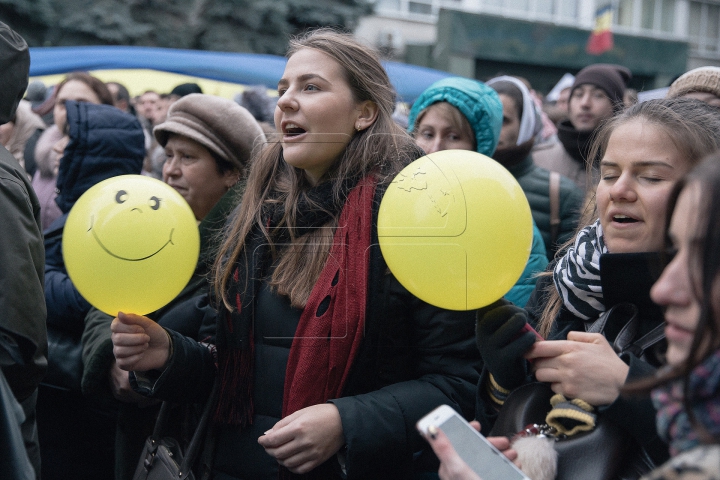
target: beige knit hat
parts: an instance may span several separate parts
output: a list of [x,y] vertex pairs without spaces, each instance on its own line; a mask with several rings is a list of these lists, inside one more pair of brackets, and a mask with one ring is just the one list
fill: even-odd
[[720,68],[711,66],[704,66],[689,71],[678,78],[672,83],[666,95],[666,98],[676,98],[694,92],[704,92],[711,93],[720,99]]
[[247,166],[254,148],[262,145],[267,140],[259,124],[247,110],[231,100],[206,94],[188,94],[170,105],[165,122],[155,127],[153,133],[160,145],[165,146],[171,133],[179,134],[194,140],[241,170]]

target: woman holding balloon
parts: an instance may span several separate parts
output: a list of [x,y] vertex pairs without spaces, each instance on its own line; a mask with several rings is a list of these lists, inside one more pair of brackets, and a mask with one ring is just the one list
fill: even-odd
[[[261,148],[266,141],[260,126],[248,111],[231,100],[205,94],[191,94],[183,97],[170,107],[165,121],[155,127],[153,132],[159,144],[164,148],[167,158],[163,166],[163,180],[182,195],[192,211],[200,232],[200,253],[190,280],[172,301],[147,316],[164,325],[182,317],[172,310],[180,307],[183,303],[208,292],[207,276],[212,267],[217,247],[216,240],[231,213],[238,205],[244,190],[248,164],[255,148]],[[109,385],[113,395],[119,401],[115,453],[115,479],[120,480],[132,478],[145,440],[151,433],[159,408],[150,408],[147,404],[156,402],[134,392],[130,386],[127,372],[118,368],[113,355],[110,326],[113,317],[94,307],[86,316],[83,334],[83,362],[82,389],[85,394],[106,393]],[[199,322],[185,322],[169,326],[194,338],[202,339]],[[156,296],[162,287],[171,288],[167,282],[145,292],[147,296]]]
[[[636,105],[615,118],[602,129],[594,147],[600,159],[600,179],[596,191],[593,214],[553,268],[553,274],[540,281],[526,310],[507,305],[494,305],[478,312],[477,342],[486,365],[478,389],[477,415],[485,431],[489,431],[509,392],[528,381],[531,372],[538,381],[550,383],[553,391],[569,399],[581,399],[622,428],[658,463],[667,457],[667,449],[657,437],[654,426],[655,410],[648,400],[638,401],[619,396],[625,382],[652,374],[660,364],[665,343],[662,334],[662,312],[650,301],[649,290],[662,268],[662,252],[665,246],[664,228],[668,201],[675,183],[704,156],[720,148],[720,113],[700,102],[685,100],[655,100]],[[537,342],[533,333],[521,333],[530,321],[548,341]]]
[[215,418],[214,478],[277,478],[279,468],[287,475],[309,473],[319,478],[391,478],[410,478],[416,470],[433,469],[424,464],[423,443],[413,424],[431,408],[445,402],[470,416],[479,362],[473,340],[472,312],[450,312],[424,303],[404,289],[388,271],[377,243],[376,217],[380,199],[389,182],[407,164],[423,154],[392,119],[395,95],[376,54],[349,36],[321,29],[291,42],[287,66],[278,86],[280,96],[275,113],[278,135],[253,162],[242,204],[227,228],[215,265],[216,335],[211,346],[188,339],[141,316],[121,313],[112,325],[115,357],[120,368],[134,371],[131,377],[139,391],[152,397],[188,402],[206,399],[217,376],[221,385]]
[[[410,112],[408,131],[414,135],[416,143],[428,154],[450,149],[471,150],[489,157],[493,155],[500,139],[503,122],[503,107],[499,97],[495,91],[481,82],[458,77],[439,80],[426,89],[414,103]],[[524,306],[534,289],[537,275],[544,270],[547,264],[546,249],[540,230],[533,224],[533,240],[531,253],[525,269],[515,286],[504,296],[515,305]]]

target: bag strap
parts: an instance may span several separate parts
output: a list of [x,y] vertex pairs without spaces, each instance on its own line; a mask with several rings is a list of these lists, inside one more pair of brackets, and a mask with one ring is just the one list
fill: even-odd
[[664,323],[658,325],[637,340],[633,341],[639,327],[639,318],[637,306],[628,302],[625,302],[614,306],[609,310],[601,314],[598,319],[585,322],[585,331],[589,333],[599,333],[604,334],[605,327],[609,318],[614,315],[620,315],[627,318],[626,323],[617,335],[612,347],[619,355],[623,353],[628,352],[640,357],[648,349],[665,338]]
[[157,444],[163,436],[163,432],[165,431],[171,407],[171,402],[163,401],[157,417],[155,425],[151,437],[154,444]]
[[143,460],[145,469],[149,470],[152,465],[168,419],[171,406],[170,402],[163,401],[151,435],[149,438],[149,444]]
[[220,381],[220,377],[216,376],[212,391],[206,403],[200,420],[191,440],[179,470],[178,474],[180,478],[187,474],[191,469],[193,465],[205,437],[205,433],[213,410],[215,406],[219,390]]
[[665,324],[661,323],[628,347],[623,352],[629,352],[640,358],[644,351],[651,347],[665,338],[665,329],[664,331]]
[[550,217],[550,243],[549,247],[554,251],[559,234],[559,230],[561,221],[560,216],[560,173],[552,171],[550,174],[549,185]]

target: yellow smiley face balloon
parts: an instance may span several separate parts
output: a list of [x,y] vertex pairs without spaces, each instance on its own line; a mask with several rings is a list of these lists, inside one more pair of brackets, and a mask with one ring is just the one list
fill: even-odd
[[402,170],[388,187],[381,202],[378,217],[378,234],[381,251],[388,267],[401,284],[417,297],[433,305],[452,310],[469,310],[486,306],[505,295],[519,279],[531,253],[533,228],[531,211],[523,190],[510,172],[497,162],[477,152],[461,150],[446,150],[427,155],[416,160]]
[[168,303],[185,287],[195,270],[199,253],[199,234],[195,218],[188,204],[174,189],[159,180],[139,175],[122,175],[105,180],[88,189],[77,201],[69,213],[63,232],[63,256],[70,279],[83,297],[96,308],[115,317],[119,311],[144,315],[160,308]]

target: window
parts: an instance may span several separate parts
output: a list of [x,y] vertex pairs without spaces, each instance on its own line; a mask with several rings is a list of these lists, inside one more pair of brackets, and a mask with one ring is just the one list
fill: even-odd
[[633,25],[634,4],[634,0],[620,0],[618,3],[618,9],[616,15],[616,20],[617,24],[626,27],[632,27]]
[[675,5],[675,0],[662,0],[661,4],[662,6],[660,18],[660,29],[665,32],[669,32],[670,33],[674,31]]
[[617,0],[616,4],[617,8],[614,17],[614,24],[631,30],[670,33],[674,32],[674,26],[675,6],[676,0]]
[[712,53],[716,55],[720,52],[718,45],[720,41],[720,4],[697,1],[690,1],[690,10],[688,30],[691,47],[701,53]]
[[575,23],[577,19],[577,10],[578,8],[576,0],[481,0],[481,8],[485,11],[520,18],[526,18],[532,20],[536,19],[561,21],[565,23]]
[[401,8],[401,4],[400,0],[379,0],[376,5],[377,10],[384,10],[399,11]]
[[648,30],[652,30],[654,25],[655,17],[655,0],[642,0],[641,28]]
[[423,2],[423,3],[416,1],[408,1],[408,11],[411,13],[431,15],[433,13],[432,4]]
[[503,1],[501,0],[483,0],[483,5],[488,7],[495,8],[502,8],[503,6]]
[[376,11],[390,13],[403,16],[410,15],[417,19],[421,16],[428,17],[422,20],[432,21],[434,16],[438,15],[439,10],[444,7],[470,11],[474,13],[488,13],[530,20],[553,21],[572,25],[576,25],[578,14],[578,0],[423,0],[376,0]]
[[718,50],[718,40],[720,36],[719,34],[720,6],[716,5],[706,5],[707,9],[707,14],[705,17],[707,28],[706,26],[705,39],[705,50],[714,52]]

